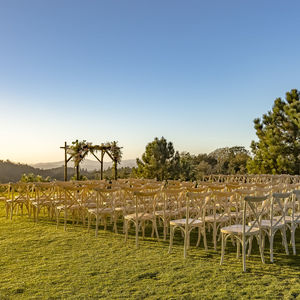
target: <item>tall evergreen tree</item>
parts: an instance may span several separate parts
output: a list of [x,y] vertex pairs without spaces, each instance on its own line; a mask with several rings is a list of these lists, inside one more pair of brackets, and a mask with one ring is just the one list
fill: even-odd
[[300,94],[298,90],[294,89],[288,92],[287,91],[285,101],[278,97],[275,101],[271,111],[263,115],[261,120],[258,118],[254,120],[254,125],[258,139],[258,142],[252,141],[251,148],[253,154],[253,158],[249,160],[247,166],[249,173],[272,174],[300,174],[300,103],[299,98]]
[[172,142],[168,142],[163,136],[160,140],[156,137],[153,141],[147,144],[144,154],[142,156],[142,160],[137,159],[137,168],[134,169],[134,173],[137,177],[150,178],[155,178],[158,180],[163,180],[171,178],[175,178],[179,176],[179,170],[175,167],[179,165],[179,155],[174,149]]

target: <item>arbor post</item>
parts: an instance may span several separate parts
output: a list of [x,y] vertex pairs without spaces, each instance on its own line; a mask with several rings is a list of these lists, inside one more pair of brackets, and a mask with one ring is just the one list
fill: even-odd
[[101,150],[101,170],[100,179],[103,180],[103,164],[104,152],[105,151]]
[[65,142],[64,149],[65,153],[65,157],[64,170],[64,181],[67,181],[67,142]]

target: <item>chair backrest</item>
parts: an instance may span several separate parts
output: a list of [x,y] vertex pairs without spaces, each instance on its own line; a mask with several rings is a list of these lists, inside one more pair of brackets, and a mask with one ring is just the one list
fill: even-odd
[[[250,232],[254,227],[258,227],[261,231],[261,221],[263,216],[267,206],[263,205],[264,200],[265,201],[269,198],[269,194],[264,196],[247,196],[244,198],[243,217],[243,237],[244,237],[246,233]],[[247,227],[247,230],[246,227],[248,224],[248,218],[247,213],[250,209],[253,221],[251,222],[251,226]]]
[[188,187],[184,188],[187,190],[185,191],[197,193],[202,193],[207,191],[207,187],[205,186],[201,186],[199,187]]
[[205,219],[206,208],[210,200],[211,193],[210,192],[208,193],[188,192],[185,194],[186,204],[186,226],[190,226],[191,225],[197,220],[202,220],[203,223]]
[[[286,213],[288,207],[288,203],[290,202],[292,194],[290,193],[273,193],[271,201],[270,212],[270,217],[271,227],[277,226],[278,224],[285,223],[285,219]],[[278,217],[274,219],[275,215],[276,216]]]
[[180,213],[182,208],[183,208],[185,203],[182,202],[184,201],[183,197],[184,191],[179,188],[175,189],[175,188],[168,189],[170,188],[166,188],[162,190],[162,193],[164,201],[164,205],[163,210],[165,211],[169,211],[176,212]]
[[35,194],[36,201],[41,204],[42,203],[46,203],[46,202],[50,203],[54,200],[55,194],[55,187],[53,183],[49,182],[35,182],[33,186]]
[[299,222],[300,218],[300,190],[295,190],[293,191],[292,202],[292,221],[295,222]]
[[143,217],[142,216],[146,214],[151,214],[154,216],[156,208],[157,200],[157,198],[159,194],[159,192],[155,191],[146,192],[142,191],[136,191],[135,193],[134,191],[135,201],[136,219]]
[[234,194],[233,192],[215,191],[211,193],[211,200],[209,204],[212,210],[212,213],[214,218],[214,222],[218,222],[223,219],[224,219],[224,217],[229,215],[232,202],[232,197],[233,199]]
[[[247,189],[240,189],[233,192],[235,193],[234,197],[230,200],[232,200],[232,204],[235,206],[235,210],[238,214],[241,211],[243,211],[244,201],[245,196],[254,196],[255,192],[255,190]],[[249,217],[252,213],[249,207],[247,206]],[[240,220],[242,220],[242,216],[240,215],[239,214]]]
[[29,195],[32,184],[20,182],[18,183],[14,183],[10,184],[11,191],[11,195],[12,201],[19,202],[27,202],[29,198]]
[[61,186],[59,187],[58,196],[61,198],[58,198],[58,202],[59,201],[63,204],[64,204],[66,209],[70,208],[75,205],[78,204],[80,204],[81,200],[81,196],[83,189],[82,187],[78,187],[69,185],[70,186],[65,185],[67,186]]
[[4,201],[8,199],[9,199],[10,195],[11,188],[9,184],[0,184],[0,201]]
[[225,189],[225,185],[221,184],[211,184],[213,185],[209,185],[209,187],[208,187],[210,191],[221,191]]
[[229,182],[231,183],[226,183],[226,190],[228,191],[232,191],[237,190],[240,186],[241,185],[237,182]]
[[188,181],[190,182],[186,181],[182,181],[184,182],[180,182],[180,186],[183,188],[191,188],[195,187],[195,182]]
[[120,197],[120,189],[118,188],[105,189],[101,188],[94,188],[94,190],[96,194],[96,210],[98,214],[99,214],[103,212],[108,209],[114,210],[115,207]]

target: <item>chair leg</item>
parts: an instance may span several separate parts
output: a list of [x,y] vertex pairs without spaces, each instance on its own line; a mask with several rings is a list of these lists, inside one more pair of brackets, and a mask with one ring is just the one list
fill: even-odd
[[11,208],[10,217],[11,221],[13,217],[13,203],[11,203]]
[[117,234],[118,233],[117,226],[117,218],[115,215],[113,218],[114,223],[113,228],[114,228],[114,232]]
[[56,228],[58,228],[59,224],[59,219],[60,211],[56,210],[56,216],[57,224]]
[[[139,240],[138,236],[139,232],[139,224],[137,219],[136,222],[136,247],[138,250],[139,246]],[[142,224],[141,226],[143,226]]]
[[249,245],[248,248],[248,252],[247,256],[249,257],[251,253],[252,249],[253,237],[252,235],[249,239],[249,243],[248,241]]
[[188,257],[187,256],[187,252],[188,242],[188,235],[189,233],[188,232],[184,232],[184,258]]
[[204,247],[207,252],[208,249],[207,242],[206,233],[206,229],[204,225],[203,230],[203,237]]
[[5,209],[6,207],[6,217],[8,220],[9,214],[9,206],[6,202]]
[[123,228],[125,235],[125,243],[127,241],[128,237],[128,221],[126,220],[124,220],[124,224]]
[[286,253],[286,255],[289,255],[289,253],[287,241],[286,232],[286,228],[284,228],[281,230],[282,238],[284,245]]
[[96,218],[96,225],[95,232],[95,236],[96,238],[98,234],[99,220],[99,216],[97,213]]
[[293,255],[296,255],[296,251],[295,240],[295,231],[296,227],[295,224],[291,224],[291,240],[293,251]]
[[213,229],[213,236],[214,250],[217,251],[217,230],[216,225],[214,222]]
[[257,235],[259,236],[256,236],[259,247],[260,255],[261,255],[261,259],[263,264],[265,263],[264,256],[264,251],[262,241],[262,235]]
[[170,226],[170,240],[169,249],[168,253],[170,254],[172,251],[173,242],[174,234],[174,230],[173,226]]
[[145,222],[143,222],[141,223],[142,229],[142,237],[144,241],[145,235],[145,226],[146,226]]
[[89,213],[88,216],[88,233],[90,230],[91,216]]
[[272,232],[269,237],[270,243],[270,262],[273,263],[273,247],[274,239],[274,235]]
[[68,210],[64,209],[64,231],[66,231],[67,221],[67,211]]
[[236,258],[238,259],[240,255],[240,242],[241,241],[237,240],[237,249]]
[[243,267],[243,272],[246,272],[246,243],[243,242],[242,245],[242,251]]
[[196,246],[197,248],[200,244],[201,238],[201,227],[198,227],[198,238]]
[[225,250],[225,240],[224,233],[221,233],[221,256],[220,265],[224,264],[223,263]]
[[154,220],[152,227],[154,227],[155,232],[157,237],[158,242],[159,240],[159,236],[157,227],[156,220]]
[[263,233],[261,237],[262,237],[262,242],[261,243],[262,247],[262,251],[264,252],[265,246],[265,233]]
[[167,233],[167,222],[165,219],[163,222],[163,240],[166,241]]

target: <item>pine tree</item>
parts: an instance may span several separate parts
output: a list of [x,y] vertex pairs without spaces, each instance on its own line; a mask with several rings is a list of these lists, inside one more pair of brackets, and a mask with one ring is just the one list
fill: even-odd
[[172,142],[168,142],[163,136],[160,140],[156,137],[153,141],[147,144],[144,154],[142,156],[142,160],[137,159],[137,167],[133,171],[136,177],[151,178],[155,178],[158,180],[163,180],[180,176],[179,175],[179,171],[177,167],[179,164],[179,155],[174,149]]
[[272,110],[262,116],[262,120],[258,118],[254,120],[254,126],[258,140],[257,142],[252,141],[251,148],[253,154],[253,158],[249,160],[247,166],[249,173],[272,174],[300,174],[300,102],[299,100],[300,92],[294,89],[286,93],[286,99],[277,98],[274,103]]

